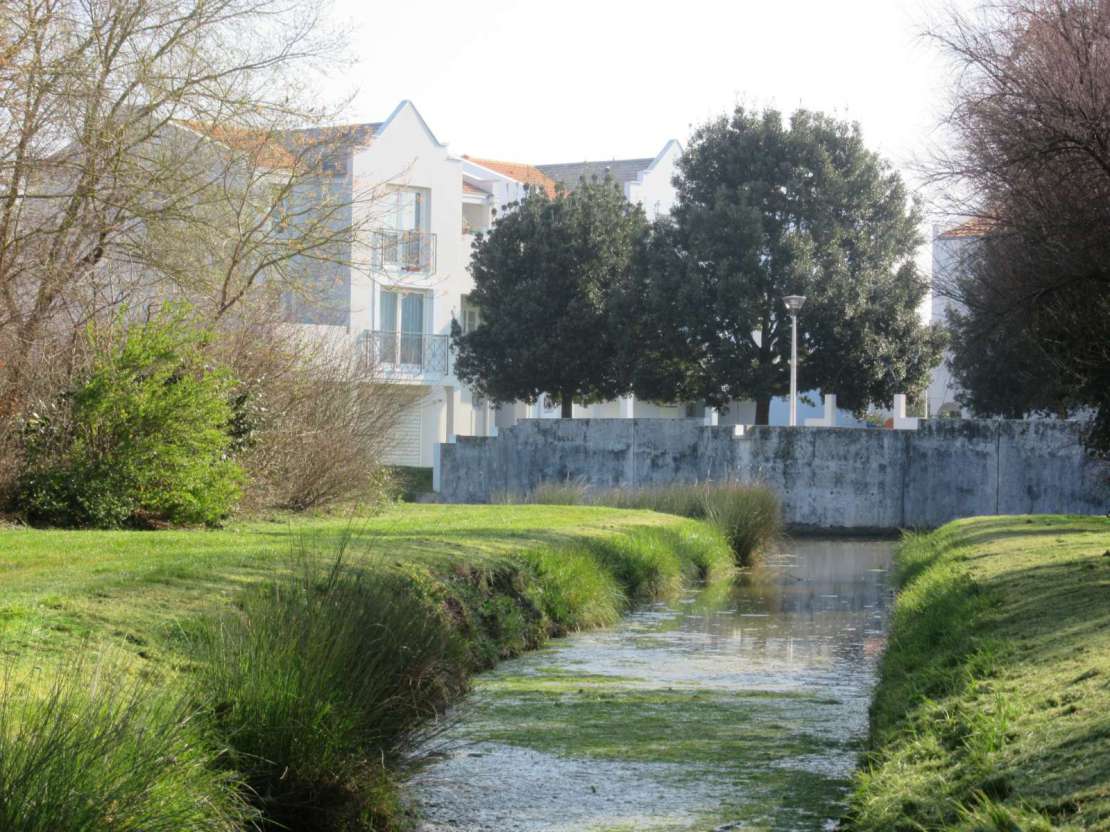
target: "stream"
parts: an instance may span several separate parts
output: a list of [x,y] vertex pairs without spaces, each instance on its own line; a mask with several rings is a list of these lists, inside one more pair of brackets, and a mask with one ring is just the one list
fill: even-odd
[[867,729],[869,701],[884,640],[891,592],[885,579],[893,548],[888,541],[802,540],[786,544],[754,575],[635,612],[610,629],[574,635],[478,676],[473,693],[427,752],[431,759],[410,783],[423,832],[616,832],[620,830],[832,830],[843,809]]

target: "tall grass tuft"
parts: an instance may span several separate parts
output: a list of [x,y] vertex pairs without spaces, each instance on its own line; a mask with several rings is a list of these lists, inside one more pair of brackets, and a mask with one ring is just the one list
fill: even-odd
[[707,488],[704,494],[705,519],[721,531],[730,544],[738,565],[744,567],[751,566],[764,548],[781,533],[781,508],[777,496],[767,488],[727,484]]
[[613,574],[601,566],[593,550],[585,545],[571,546],[546,547],[522,553],[521,557],[534,571],[541,594],[540,601],[543,610],[550,620],[554,634],[613,625],[619,619],[626,606],[626,597],[620,584]]
[[664,529],[640,528],[626,534],[598,540],[590,544],[596,558],[614,577],[625,590],[632,604],[673,597],[678,594],[683,585],[684,563],[673,544],[673,540]]
[[375,828],[374,806],[379,803],[388,765],[412,742],[416,731],[464,684],[460,646],[441,619],[417,594],[407,591],[401,577],[379,567],[364,572],[347,565],[341,551],[328,566],[306,552],[289,578],[248,591],[238,612],[211,623],[200,640],[201,666],[197,688],[223,741],[231,748],[231,764],[243,773],[269,826],[299,830]]
[[194,712],[183,700],[158,693],[144,683],[124,680],[105,665],[90,673],[83,662],[62,667],[44,695],[28,691],[9,678],[0,683],[0,829],[11,832],[231,832],[248,828],[255,814],[242,798],[239,783],[216,766],[216,755],[193,718]]
[[705,520],[717,528],[725,537],[732,548],[737,567],[753,566],[761,551],[782,533],[781,508],[777,495],[764,486],[729,483],[679,484],[641,488],[617,488],[593,490],[577,483],[539,485],[528,499],[532,502],[543,504],[595,505],[626,509],[647,510]]

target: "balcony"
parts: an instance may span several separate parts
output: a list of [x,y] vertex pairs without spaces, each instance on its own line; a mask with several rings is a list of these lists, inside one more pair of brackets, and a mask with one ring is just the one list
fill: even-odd
[[375,268],[417,273],[434,274],[436,270],[437,239],[434,233],[412,230],[376,229],[372,233],[372,263]]
[[368,367],[373,368],[389,376],[412,376],[445,375],[448,370],[449,343],[447,335],[435,335],[416,333],[369,331],[364,334],[365,352],[364,356]]

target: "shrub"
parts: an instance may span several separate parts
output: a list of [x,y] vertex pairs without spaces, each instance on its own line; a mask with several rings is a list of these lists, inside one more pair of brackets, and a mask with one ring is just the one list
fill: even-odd
[[92,364],[67,392],[26,418],[23,432],[25,463],[16,491],[17,508],[34,524],[106,528],[162,522],[216,524],[232,510],[241,490],[242,470],[228,457],[231,410],[227,399],[233,382],[227,371],[207,366],[204,355],[208,334],[190,321],[186,306],[169,306],[148,323],[128,325],[121,336],[89,330]]
[[246,501],[254,508],[274,507],[300,511],[322,508],[343,501],[382,502],[388,495],[391,479],[383,464],[386,453],[395,441],[394,431],[403,414],[418,404],[418,387],[382,382],[377,369],[350,339],[296,335],[271,323],[243,322],[223,334],[221,350],[241,382],[236,390],[236,434],[243,446],[242,461],[251,478]]
[[378,569],[363,572],[345,564],[342,551],[327,569],[305,552],[289,578],[247,592],[237,613],[210,623],[198,641],[200,666],[197,691],[221,738],[231,749],[229,760],[256,793],[268,825],[303,830],[371,827],[388,776],[385,764],[395,760],[425,720],[436,715],[447,699],[464,685],[462,651],[441,620],[397,574]]
[[217,771],[215,755],[196,728],[191,710],[180,701],[158,694],[141,683],[112,681],[106,669],[91,675],[79,664],[61,668],[45,696],[38,696],[21,689],[9,678],[0,687],[0,828],[10,832],[231,832],[246,828],[254,813],[248,808],[233,777]]

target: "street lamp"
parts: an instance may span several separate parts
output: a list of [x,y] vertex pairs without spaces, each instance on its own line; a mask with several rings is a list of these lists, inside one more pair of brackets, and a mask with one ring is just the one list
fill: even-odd
[[790,295],[783,298],[785,306],[792,319],[791,379],[790,384],[790,416],[789,425],[794,428],[797,424],[797,316],[805,301],[805,297],[798,295]]

